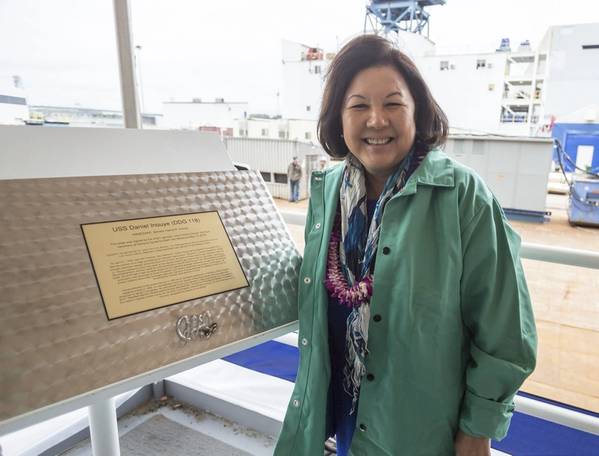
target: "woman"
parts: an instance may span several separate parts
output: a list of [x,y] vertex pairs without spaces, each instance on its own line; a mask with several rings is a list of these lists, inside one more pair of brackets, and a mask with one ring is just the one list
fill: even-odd
[[490,455],[489,440],[505,437],[513,410],[513,395],[535,366],[536,334],[530,301],[518,254],[519,238],[506,222],[502,209],[479,177],[438,150],[447,137],[447,121],[412,61],[381,37],[366,34],[352,40],[335,57],[328,74],[319,122],[319,141],[332,157],[346,157],[343,165],[313,175],[305,236],[306,243],[299,284],[300,368],[275,455],[322,455],[326,437],[336,435],[338,455]]

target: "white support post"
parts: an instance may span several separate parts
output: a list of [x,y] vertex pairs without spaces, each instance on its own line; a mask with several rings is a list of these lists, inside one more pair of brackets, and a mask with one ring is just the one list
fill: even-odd
[[92,448],[92,454],[95,456],[120,456],[120,450],[115,400],[113,397],[108,399],[100,400],[88,407],[91,444]]
[[120,76],[122,102],[123,108],[124,123],[126,128],[141,128],[141,121],[135,73],[135,69],[130,22],[129,16],[130,16],[129,0],[114,0],[115,24],[116,29]]

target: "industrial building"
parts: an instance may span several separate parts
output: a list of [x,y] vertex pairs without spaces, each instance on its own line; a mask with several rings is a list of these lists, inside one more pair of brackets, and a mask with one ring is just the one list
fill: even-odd
[[324,152],[321,147],[303,142],[284,139],[240,138],[225,138],[224,142],[229,156],[234,162],[249,165],[251,169],[258,170],[273,197],[285,199],[289,198],[289,185],[287,173],[287,169],[293,158],[297,157],[302,165],[302,177],[300,181],[299,198],[304,199],[309,197],[310,176],[313,171],[321,169],[321,163],[328,165],[328,159],[323,156]]
[[[28,118],[26,123],[30,125],[40,125],[63,126],[102,128],[118,128],[123,126],[123,112],[115,110],[99,109],[80,107],[48,106],[29,105],[28,110]],[[160,128],[160,124],[161,114],[142,113],[141,116],[144,129]]]
[[[414,59],[437,100],[448,116],[451,127],[455,132],[520,136],[550,136],[552,127],[578,112],[583,116],[583,123],[598,131],[599,115],[591,103],[599,98],[599,67],[596,63],[599,55],[599,23],[550,27],[537,46],[526,41],[512,48],[508,39],[502,41],[501,45],[484,53],[444,54],[437,52],[434,43],[424,36],[400,30],[396,38],[400,48]],[[309,60],[305,58],[307,46],[285,42],[283,47],[284,89],[282,94],[283,116],[316,120],[320,100],[318,96],[322,90],[323,80],[332,54],[315,48]]]

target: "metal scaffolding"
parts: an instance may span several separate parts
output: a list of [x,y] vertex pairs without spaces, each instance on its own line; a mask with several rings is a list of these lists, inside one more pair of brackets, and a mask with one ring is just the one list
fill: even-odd
[[404,31],[421,34],[425,31],[427,38],[429,34],[429,22],[430,14],[425,11],[425,7],[445,4],[447,0],[398,0],[394,1],[382,0],[372,0],[366,5],[366,10],[364,26],[364,32],[370,31],[378,34],[382,34],[386,36],[394,32]]

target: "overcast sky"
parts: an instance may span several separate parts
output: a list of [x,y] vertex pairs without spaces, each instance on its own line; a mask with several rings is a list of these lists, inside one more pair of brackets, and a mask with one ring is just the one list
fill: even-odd
[[[162,101],[170,99],[212,98],[219,97],[250,102],[252,111],[274,111],[276,104],[276,94],[281,85],[281,39],[288,39],[332,50],[364,29],[365,0],[131,0],[134,42],[142,47],[139,56],[145,111],[162,112]],[[120,109],[120,98],[112,0],[0,0],[0,76],[17,74],[22,77],[30,104],[38,104]],[[550,25],[599,22],[599,0],[448,0],[445,6],[431,7],[430,37],[443,51],[493,51],[503,37],[509,37],[514,48],[522,40],[529,39],[534,47]]]

